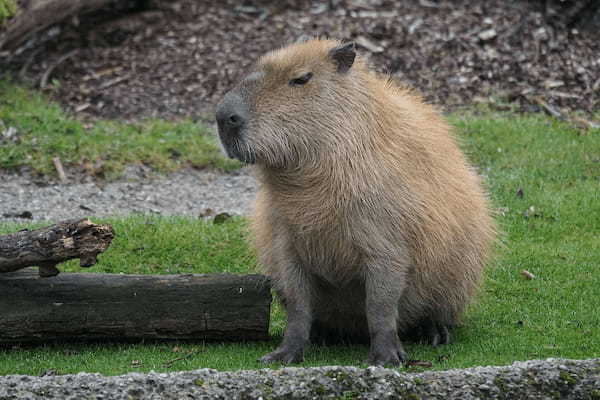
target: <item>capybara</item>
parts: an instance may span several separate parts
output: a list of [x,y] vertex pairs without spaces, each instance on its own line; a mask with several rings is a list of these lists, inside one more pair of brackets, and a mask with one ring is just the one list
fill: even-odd
[[414,92],[371,70],[352,44],[316,38],[275,50],[261,57],[251,71],[218,105],[216,115],[220,139],[228,155],[253,165],[261,184],[252,225],[258,259],[286,309],[287,326],[281,346],[260,360],[267,362],[293,363],[303,361],[304,349],[309,342],[349,341],[370,343],[369,364],[396,365],[407,359],[400,338],[419,337],[435,346],[450,342],[449,329],[456,324],[477,289],[496,232],[478,176],[466,160],[444,118]]

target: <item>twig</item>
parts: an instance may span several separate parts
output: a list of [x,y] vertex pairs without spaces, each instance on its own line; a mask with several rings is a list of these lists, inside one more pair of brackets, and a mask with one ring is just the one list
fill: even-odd
[[430,361],[422,360],[408,360],[406,364],[410,367],[417,367],[430,368],[432,367],[432,363]]
[[565,121],[569,123],[577,128],[584,129],[596,129],[600,128],[600,124],[586,119],[581,117],[568,115],[562,112],[557,108],[550,105],[544,101],[539,97],[534,97],[533,101],[541,107],[545,112],[554,117],[560,120]]
[[67,181],[67,178],[61,161],[59,157],[54,157],[52,160],[61,182],[64,183]]
[[358,36],[355,40],[356,44],[364,48],[373,53],[380,53],[384,51],[383,47],[378,45],[365,37],[365,36],[360,35],[362,36]]
[[32,53],[24,64],[20,70],[18,74],[18,78],[22,81],[26,73],[30,66],[37,56],[38,54],[42,52],[42,50],[45,50],[45,47],[41,47],[32,52]]
[[561,120],[565,120],[566,119],[564,115],[557,109],[551,106],[540,98],[541,97],[534,97],[533,100],[547,113],[552,116]]
[[118,77],[110,80],[100,85],[98,89],[101,90],[105,89],[109,87],[117,84],[128,79],[129,79],[129,75],[125,75],[125,76]]
[[204,350],[195,350],[197,351],[192,351],[185,355],[171,360],[169,360],[163,363],[163,367],[170,367],[176,362],[184,360],[189,358],[192,356],[202,352]]
[[40,81],[40,88],[44,90],[47,85],[47,83],[50,76],[56,67],[57,67],[65,61],[70,58],[77,54],[79,50],[78,49],[74,49],[61,57],[54,63],[48,67],[48,68],[43,75]]
[[116,66],[118,67],[107,68],[97,71],[93,71],[92,73],[87,75],[82,78],[83,81],[87,81],[93,79],[98,79],[106,75],[111,75],[115,73],[117,73],[123,70],[123,66]]

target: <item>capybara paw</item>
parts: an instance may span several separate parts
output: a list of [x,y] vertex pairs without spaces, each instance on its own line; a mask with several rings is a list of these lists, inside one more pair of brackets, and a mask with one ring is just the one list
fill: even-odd
[[382,366],[398,366],[402,363],[405,363],[408,359],[407,353],[403,349],[401,345],[397,346],[388,346],[387,348],[371,349],[369,356],[366,362],[371,365]]
[[449,329],[446,325],[436,324],[432,324],[429,328],[427,334],[429,343],[434,347],[441,345],[449,344],[451,340]]
[[285,349],[278,349],[260,358],[260,362],[268,364],[272,363],[276,363],[289,364],[299,363],[303,361],[303,351],[296,351]]

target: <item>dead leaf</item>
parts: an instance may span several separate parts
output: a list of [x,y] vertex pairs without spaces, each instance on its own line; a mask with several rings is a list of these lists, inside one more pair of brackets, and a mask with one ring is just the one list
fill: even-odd
[[443,362],[449,360],[450,356],[446,354],[442,354],[437,357],[437,361],[439,362]]
[[523,212],[523,216],[526,218],[533,217],[540,217],[541,215],[541,213],[537,212],[534,206],[530,206],[527,210]]
[[550,79],[543,82],[543,86],[547,89],[550,89],[559,87],[564,86],[564,81],[558,80],[554,80]]
[[491,40],[497,36],[497,33],[495,29],[491,28],[492,29],[487,29],[480,32],[479,31],[478,37],[483,41]]
[[408,360],[406,364],[407,366],[414,367],[432,368],[432,364],[430,361],[422,360]]
[[522,188],[519,188],[516,193],[517,197],[522,198],[523,198],[524,193]]
[[526,278],[530,280],[535,279],[536,276],[527,270],[522,270],[520,273]]
[[600,123],[586,119],[582,117],[576,116],[571,116],[571,121],[572,119],[573,123],[582,128],[587,129],[600,129]]
[[225,222],[231,218],[231,215],[228,213],[224,212],[216,215],[215,216],[213,219],[213,224],[221,224]]
[[7,127],[9,128],[4,128],[4,124],[0,119],[0,139],[1,139],[5,141],[11,141],[15,142],[19,140],[18,132],[17,129],[12,126]]
[[497,210],[498,213],[502,216],[506,216],[510,210],[508,207],[499,207]]
[[56,369],[49,369],[43,372],[38,376],[42,377],[51,376],[56,376],[58,374]]
[[199,213],[199,217],[203,218],[206,217],[213,216],[215,213],[213,209],[209,208],[206,208]]
[[78,113],[83,111],[92,106],[91,105],[91,104],[87,102],[82,104],[81,104],[75,107],[75,112]]
[[24,212],[16,213],[5,213],[4,212],[3,217],[8,218],[14,218],[29,219],[33,219],[33,216],[31,212],[29,211],[22,211]]
[[81,204],[80,203],[79,208],[85,211],[93,212],[95,211],[91,208],[85,205]]

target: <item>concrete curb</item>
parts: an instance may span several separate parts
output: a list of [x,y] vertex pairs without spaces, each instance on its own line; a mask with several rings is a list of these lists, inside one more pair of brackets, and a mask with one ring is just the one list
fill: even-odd
[[550,359],[519,362],[503,367],[478,367],[460,370],[419,373],[405,373],[378,367],[362,368],[348,367],[285,368],[277,370],[268,370],[224,372],[208,369],[170,373],[132,373],[120,376],[103,376],[99,374],[81,373],[74,375],[39,377],[12,375],[0,377],[0,400],[19,399],[257,399],[320,399],[324,398],[345,399],[483,399],[600,399],[600,359],[581,360]]

